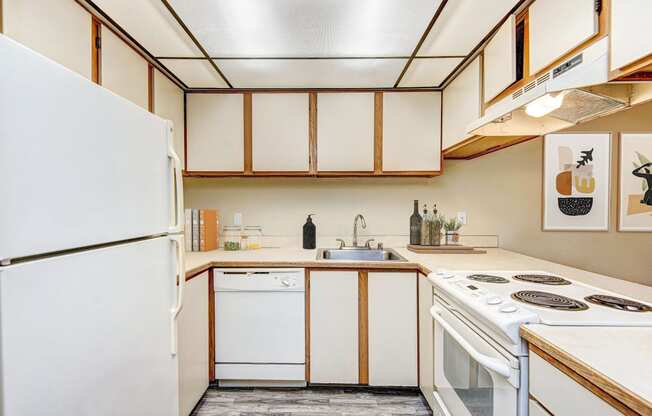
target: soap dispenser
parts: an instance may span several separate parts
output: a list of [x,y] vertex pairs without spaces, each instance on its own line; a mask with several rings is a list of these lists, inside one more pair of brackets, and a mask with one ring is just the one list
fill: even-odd
[[316,249],[316,227],[312,220],[311,216],[316,214],[309,214],[307,218],[306,222],[303,226],[303,249]]

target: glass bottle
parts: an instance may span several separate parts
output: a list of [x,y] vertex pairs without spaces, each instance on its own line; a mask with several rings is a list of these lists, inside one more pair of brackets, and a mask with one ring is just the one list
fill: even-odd
[[423,220],[421,216],[418,211],[418,200],[414,200],[414,209],[412,214],[410,218],[410,245],[421,245],[421,229]]
[[423,217],[421,229],[421,245],[429,245],[430,241],[430,226],[431,218],[428,212],[426,205],[424,203]]
[[441,243],[441,238],[442,218],[438,215],[438,211],[435,203],[433,209],[432,219],[430,223],[430,245],[435,246],[439,246]]
[[224,234],[223,238],[224,242],[224,250],[229,251],[241,250],[241,226],[224,226]]

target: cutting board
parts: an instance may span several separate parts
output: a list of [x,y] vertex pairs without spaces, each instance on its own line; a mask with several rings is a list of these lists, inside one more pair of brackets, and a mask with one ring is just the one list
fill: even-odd
[[422,254],[484,254],[487,252],[484,250],[480,250],[473,247],[461,245],[450,245],[432,246],[412,245],[408,245],[407,249],[412,252]]

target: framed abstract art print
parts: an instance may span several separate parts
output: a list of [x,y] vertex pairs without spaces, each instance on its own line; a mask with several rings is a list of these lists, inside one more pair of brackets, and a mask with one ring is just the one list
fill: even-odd
[[544,139],[543,186],[543,229],[561,231],[608,231],[609,227],[611,144],[611,133],[571,133],[569,134],[547,134]]
[[618,179],[619,179],[619,196],[618,231],[652,232],[652,133],[622,133],[620,139]]

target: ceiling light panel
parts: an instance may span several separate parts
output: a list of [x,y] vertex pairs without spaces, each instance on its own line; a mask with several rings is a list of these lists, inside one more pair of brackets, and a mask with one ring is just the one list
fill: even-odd
[[440,85],[444,80],[456,67],[464,58],[420,58],[413,60],[400,83],[399,87],[435,87]]
[[363,87],[391,87],[396,80],[407,60],[408,59],[224,59],[215,61],[234,87],[241,88],[310,88]]
[[418,56],[433,55],[467,55],[475,47],[518,2],[518,0],[493,0],[489,1],[467,0],[449,1],[418,52]]
[[190,88],[227,88],[228,86],[222,79],[217,72],[212,66],[208,60],[202,59],[162,59],[159,61],[180,79]]
[[442,0],[322,0],[318,1],[300,0],[197,0],[191,1],[171,0],[174,9],[212,57],[342,57],[399,56],[410,55]]
[[135,1],[113,0],[94,0],[95,4],[127,32],[150,53],[155,56],[196,57],[203,56],[187,34],[186,34],[160,0],[141,0]]

